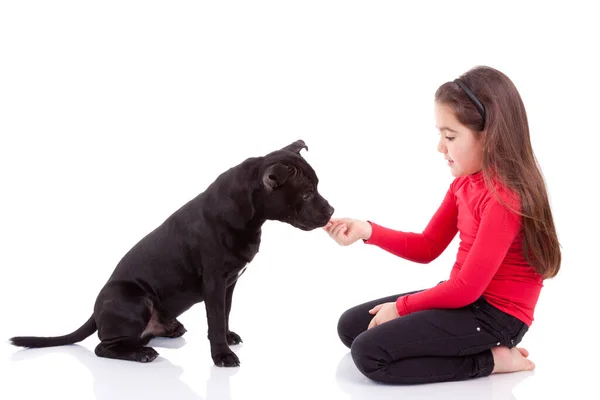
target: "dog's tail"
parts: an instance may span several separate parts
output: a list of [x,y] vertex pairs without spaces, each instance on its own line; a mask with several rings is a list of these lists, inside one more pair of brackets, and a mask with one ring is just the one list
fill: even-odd
[[97,327],[94,319],[94,315],[92,315],[85,324],[75,331],[67,335],[55,337],[34,337],[30,336],[14,337],[10,339],[11,343],[16,346],[31,348],[37,348],[59,346],[76,343],[83,340],[93,334],[97,329]]

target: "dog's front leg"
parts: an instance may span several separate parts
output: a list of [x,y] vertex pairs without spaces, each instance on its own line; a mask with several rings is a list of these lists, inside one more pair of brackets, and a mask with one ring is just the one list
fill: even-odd
[[203,288],[205,297],[205,303],[208,327],[208,338],[210,342],[212,360],[216,366],[233,367],[241,365],[238,358],[231,350],[228,345],[226,333],[227,329],[226,322],[226,293],[227,287],[226,280],[220,277],[215,278],[205,279]]
[[226,333],[227,343],[230,345],[235,345],[241,343],[242,341],[241,337],[237,333],[233,332],[229,329],[229,319],[232,303],[233,292],[237,281],[236,279],[227,289],[226,294]]

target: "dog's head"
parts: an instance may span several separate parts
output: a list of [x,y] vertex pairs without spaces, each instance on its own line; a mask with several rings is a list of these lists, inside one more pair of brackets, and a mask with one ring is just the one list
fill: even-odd
[[262,171],[263,201],[263,212],[267,219],[282,221],[303,230],[312,230],[324,226],[330,219],[334,211],[328,202],[318,191],[319,180],[314,170],[300,154],[301,149],[309,150],[304,141],[298,140],[279,150],[271,153],[264,157]]

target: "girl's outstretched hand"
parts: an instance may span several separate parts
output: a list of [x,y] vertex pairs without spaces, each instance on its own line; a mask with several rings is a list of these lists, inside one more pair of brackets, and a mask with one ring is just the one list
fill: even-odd
[[363,221],[349,218],[334,218],[336,219],[331,219],[323,229],[340,245],[347,246],[359,240],[367,240],[371,237],[372,229],[371,225],[367,221]]

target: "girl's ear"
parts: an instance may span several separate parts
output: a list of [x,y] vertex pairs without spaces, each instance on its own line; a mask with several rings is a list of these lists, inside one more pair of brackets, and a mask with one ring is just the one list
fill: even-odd
[[476,135],[477,139],[481,144],[482,146],[482,151],[485,152],[488,150],[488,144],[486,139],[487,139],[486,135],[487,133],[486,131],[482,131]]
[[480,132],[477,135],[478,140],[482,141],[483,145],[484,143],[484,149],[487,145],[487,131],[485,130]]

